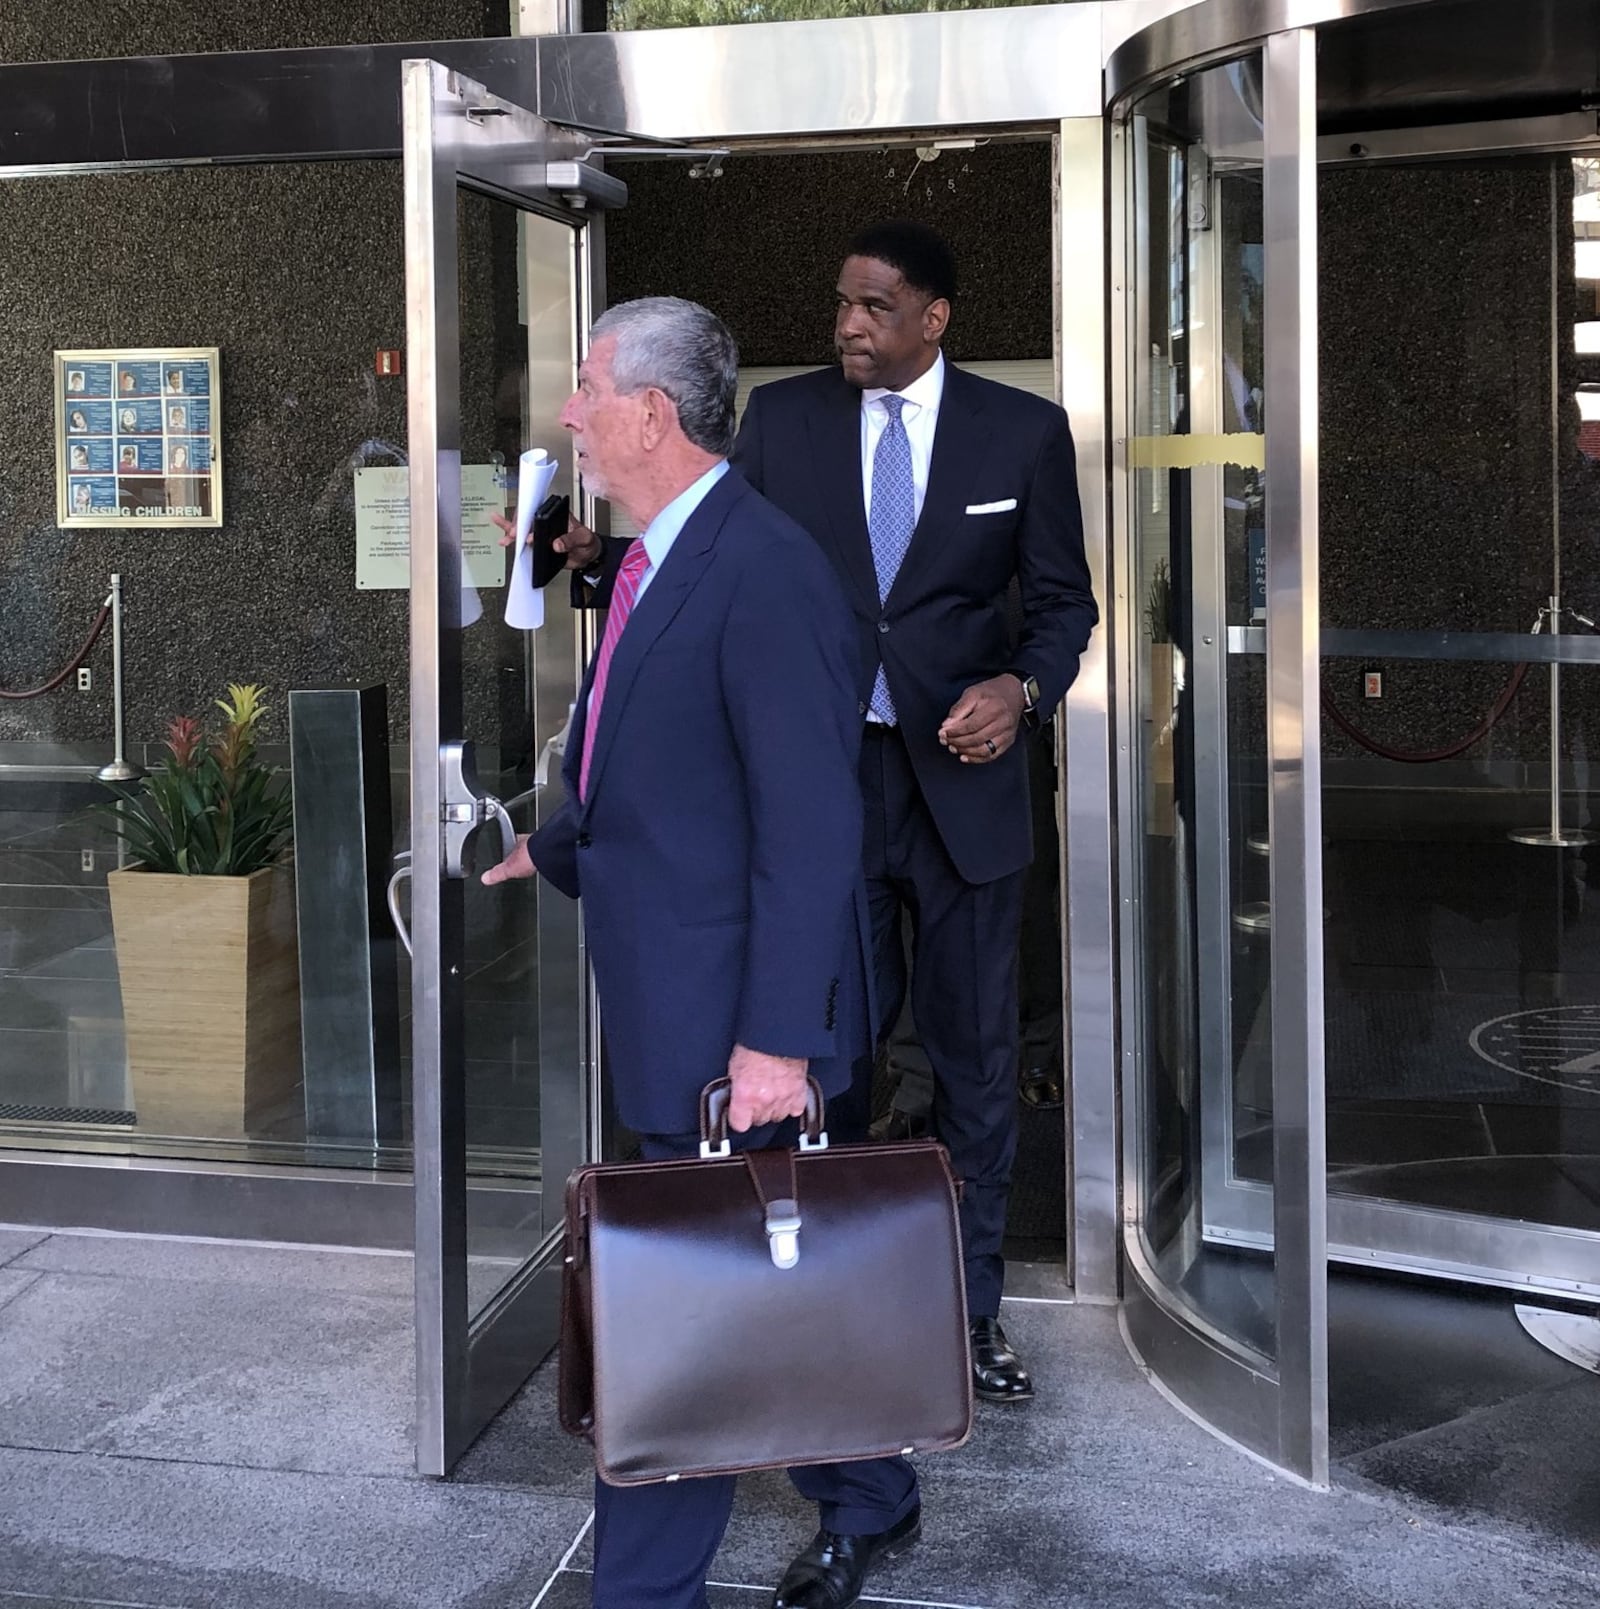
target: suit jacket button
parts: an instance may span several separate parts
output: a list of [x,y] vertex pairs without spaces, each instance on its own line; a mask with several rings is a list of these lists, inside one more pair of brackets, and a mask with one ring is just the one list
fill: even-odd
[[887,634],[890,629],[889,622],[885,619],[880,619],[876,626],[880,634]]
[[580,849],[586,849],[590,847],[592,842],[591,837],[586,831],[579,834],[576,840],[576,846]]

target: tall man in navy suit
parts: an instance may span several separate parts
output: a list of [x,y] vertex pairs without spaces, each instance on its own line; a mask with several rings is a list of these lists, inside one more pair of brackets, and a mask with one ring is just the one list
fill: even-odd
[[[907,984],[901,914],[911,917],[911,1006],[935,1076],[934,1127],[965,1184],[962,1213],[976,1393],[994,1401],[1030,1398],[1033,1384],[999,1324],[1004,1226],[1017,1128],[1017,953],[1025,872],[1033,855],[1027,758],[1018,733],[1049,717],[1069,689],[1097,615],[1085,559],[1072,438],[1060,407],[955,368],[940,351],[956,292],[956,268],[948,243],[923,224],[893,221],[864,229],[850,244],[837,283],[835,341],[840,366],[759,387],[750,397],[733,460],[751,484],[808,530],[830,560],[851,602],[861,663],[856,705],[865,730],[861,769],[880,1024],[893,1028]],[[1020,632],[1008,620],[1008,591],[1020,594]]]
[[[652,1159],[694,1155],[700,1089],[724,1073],[732,1080],[731,1123],[749,1145],[771,1144],[784,1121],[803,1112],[807,1072],[832,1096],[844,1093],[871,1035],[859,902],[862,829],[854,628],[835,576],[809,536],[729,470],[738,353],[726,328],[701,306],[655,297],[613,308],[595,326],[577,392],[563,411],[586,487],[620,506],[644,534],[615,551],[605,579],[606,629],[582,688],[564,762],[565,802],[549,822],[483,878],[488,884],[539,873],[584,905],[617,1110]],[[734,1480],[714,1477],[623,1489],[596,1482],[594,1602],[599,1609],[706,1609],[705,1578],[730,1514]],[[840,1609],[857,1599],[868,1567],[917,1539],[921,1511],[915,1475],[904,1458],[795,1469],[794,1484],[820,1506],[821,1532],[787,1577],[777,1602],[791,1609]],[[598,546],[580,527],[565,544],[575,568]],[[705,1357],[706,1390],[716,1391],[717,1358]]]

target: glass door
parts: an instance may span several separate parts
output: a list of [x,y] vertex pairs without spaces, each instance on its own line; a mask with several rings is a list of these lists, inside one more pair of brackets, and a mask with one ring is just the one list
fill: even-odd
[[[1318,1483],[1327,1477],[1320,984],[1320,876],[1314,655],[1316,551],[1315,395],[1314,196],[1314,56],[1310,35],[1287,34],[1258,51],[1158,87],[1131,103],[1115,128],[1125,204],[1122,380],[1127,472],[1117,482],[1123,573],[1118,584],[1124,813],[1124,1181],[1129,1334],[1150,1366],[1208,1421],[1264,1456]],[[1263,662],[1229,656],[1229,622],[1254,615],[1276,633]],[[1218,1198],[1249,1205],[1256,1234],[1230,1245],[1213,1234]]]
[[[1575,149],[1539,150],[1539,125],[1507,125],[1522,148],[1441,153],[1441,130],[1417,129],[1376,160],[1348,140],[1326,141],[1319,187],[1330,227],[1320,245],[1316,289],[1330,328],[1321,377],[1321,664],[1329,1255],[1337,1260],[1569,1297],[1600,1298],[1600,915],[1592,754],[1600,647],[1593,542],[1600,418],[1597,301],[1600,179],[1592,131]],[[1204,1234],[1214,1246],[1267,1246],[1273,1231],[1263,1131],[1243,1090],[1230,1117],[1208,1135]],[[1247,839],[1230,884],[1235,966],[1263,956],[1270,930],[1264,837]],[[1241,596],[1227,614],[1229,680],[1260,682],[1267,636]]]
[[[1452,160],[1339,163],[1321,175],[1330,210],[1348,223],[1323,243],[1318,290],[1348,338],[1324,371],[1325,527],[1323,677],[1328,884],[1327,982],[1330,1238],[1335,1256],[1589,1300],[1600,1298],[1600,876],[1592,746],[1600,704],[1600,600],[1594,542],[1600,460],[1595,429],[1600,168],[1591,124],[1577,150],[1539,151],[1537,127],[1511,126],[1504,137],[1529,144]],[[1359,226],[1374,205],[1386,214],[1381,232]]]
[[484,888],[477,877],[560,803],[560,749],[587,643],[560,581],[551,587],[543,626],[515,630],[504,620],[510,562],[488,517],[515,501],[509,479],[523,450],[540,447],[560,462],[555,491],[572,488],[560,411],[572,388],[588,319],[588,205],[618,201],[624,187],[584,162],[589,142],[498,99],[438,63],[411,60],[403,68],[408,327],[410,569],[412,594],[411,1027],[416,1196],[417,1460],[422,1473],[443,1475],[556,1342],[564,1180],[592,1152],[596,1123],[588,986],[576,906],[532,880]]

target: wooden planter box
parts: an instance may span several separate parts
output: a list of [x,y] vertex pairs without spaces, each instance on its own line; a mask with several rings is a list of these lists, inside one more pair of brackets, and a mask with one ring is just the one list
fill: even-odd
[[161,874],[134,868],[112,871],[108,878],[133,1096],[139,1128],[148,1133],[235,1138],[256,1132],[288,1108],[300,1079],[299,981],[292,872],[277,865],[242,878]]

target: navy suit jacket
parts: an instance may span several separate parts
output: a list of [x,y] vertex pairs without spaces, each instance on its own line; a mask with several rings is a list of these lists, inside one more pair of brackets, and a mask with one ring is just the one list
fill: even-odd
[[586,801],[577,798],[593,664],[584,681],[564,760],[565,801],[528,846],[540,874],[583,904],[618,1115],[636,1132],[673,1135],[696,1128],[701,1087],[724,1074],[734,1044],[810,1061],[826,1095],[848,1088],[851,1060],[870,1045],[869,996],[860,917],[862,818],[857,771],[860,739],[853,627],[836,579],[809,537],[730,470],[691,515],[617,641],[599,716]]
[[[861,665],[856,701],[863,716],[878,664],[883,664],[911,763],[940,835],[961,877],[973,884],[989,882],[1030,864],[1033,853],[1025,745],[1017,744],[991,764],[963,765],[937,742],[938,728],[964,688],[1008,671],[1039,681],[1039,718],[1048,717],[1068,691],[1097,617],[1084,551],[1073,444],[1064,411],[1027,393],[974,376],[947,363],[923,511],[887,599],[880,605],[866,518],[861,455],[861,394],[836,367],[760,386],[750,397],[732,460],[749,482],[808,531],[833,563],[853,610]],[[1007,597],[1015,582],[1023,615],[1019,638],[1008,619]]]

